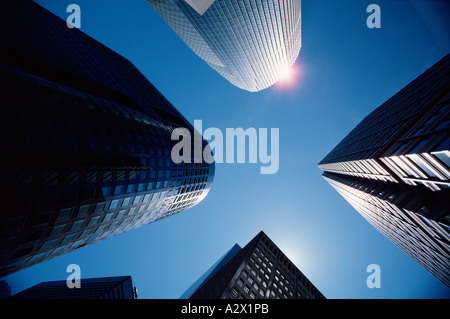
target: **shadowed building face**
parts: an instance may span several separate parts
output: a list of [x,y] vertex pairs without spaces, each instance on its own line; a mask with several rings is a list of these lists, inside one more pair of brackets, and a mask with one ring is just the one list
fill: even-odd
[[449,213],[450,183],[450,83],[449,79],[450,65],[450,55],[449,54],[371,113],[346,136],[318,165],[322,170],[324,178],[365,218],[380,232],[446,285],[450,287],[450,217]]
[[171,150],[176,141],[171,140],[171,132],[178,127],[184,127],[193,133],[193,127],[178,111],[129,61],[78,30],[68,28],[65,22],[32,1],[15,1],[4,6],[0,14],[2,30],[0,72],[5,83],[2,87],[2,94],[7,102],[2,109],[1,126],[3,130],[1,144],[7,169],[1,181],[9,187],[3,193],[8,200],[0,217],[0,277],[78,248],[175,214],[199,203],[209,191],[214,175],[214,163],[209,164],[203,161],[175,164],[171,158]]

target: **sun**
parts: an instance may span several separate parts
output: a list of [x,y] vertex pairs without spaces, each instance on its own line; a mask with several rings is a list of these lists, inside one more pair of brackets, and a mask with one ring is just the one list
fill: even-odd
[[295,87],[298,83],[300,75],[300,67],[296,64],[295,63],[292,67],[288,67],[287,65],[280,67],[277,73],[278,79],[276,87],[283,88],[282,89]]
[[285,82],[290,80],[292,78],[293,70],[290,68],[286,66],[283,66],[278,73],[279,79],[279,81]]

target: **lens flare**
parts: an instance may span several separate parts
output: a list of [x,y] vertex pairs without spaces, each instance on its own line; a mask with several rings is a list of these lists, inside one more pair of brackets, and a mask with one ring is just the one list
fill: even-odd
[[287,67],[283,67],[279,72],[279,81],[289,81],[291,79],[293,72],[293,70],[291,68]]
[[289,67],[285,66],[281,68],[280,69],[278,73],[279,80],[278,81],[276,85],[277,87],[282,88],[290,88],[297,85],[298,83],[300,70],[299,69],[299,65],[295,64],[291,67]]

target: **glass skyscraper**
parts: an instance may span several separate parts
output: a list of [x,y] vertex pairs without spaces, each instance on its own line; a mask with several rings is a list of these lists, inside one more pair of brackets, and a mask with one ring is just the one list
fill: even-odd
[[260,231],[243,249],[237,244],[229,251],[181,296],[182,299],[325,299],[325,297],[287,257],[265,233]]
[[80,279],[80,288],[68,288],[66,280],[43,282],[22,291],[12,296],[11,299],[133,299],[137,298],[137,290],[134,288],[131,276],[117,276],[113,277],[91,278]]
[[188,0],[146,0],[188,46],[213,69],[234,85],[242,89],[254,92],[262,90],[274,84],[289,71],[297,59],[301,46],[301,0]]
[[380,232],[446,285],[450,287],[450,102],[450,55],[447,55],[428,70],[363,119],[318,165],[322,170],[324,178],[366,219]]
[[199,203],[208,193],[214,177],[214,163],[209,164],[193,152],[192,161],[175,164],[171,158],[171,149],[179,140],[171,140],[174,128],[183,127],[193,134],[194,128],[167,99],[126,59],[75,28],[70,29],[63,20],[31,1],[20,0],[4,4],[0,13],[0,70],[2,81],[1,145],[4,169],[2,176],[2,196],[5,200],[0,217],[0,277],[95,242],[175,214]]

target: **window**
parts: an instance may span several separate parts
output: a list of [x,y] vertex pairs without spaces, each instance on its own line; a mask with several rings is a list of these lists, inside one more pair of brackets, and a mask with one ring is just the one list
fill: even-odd
[[133,205],[141,203],[144,196],[142,195],[138,195],[140,196],[136,196],[133,202]]
[[118,219],[122,218],[125,214],[127,210],[123,210],[119,211],[119,212],[116,217],[116,219]]
[[114,195],[118,195],[122,194],[124,189],[124,185],[120,185],[116,186],[114,191]]
[[102,212],[104,209],[106,205],[106,203],[104,202],[100,202],[102,203],[97,203],[96,206],[94,213]]
[[100,217],[101,216],[95,216],[94,218],[93,216],[89,222],[88,226],[90,226],[95,225],[98,221]]
[[63,224],[63,225],[54,226],[50,234],[49,233],[49,237],[51,237],[59,235],[62,233],[66,225],[67,224]]
[[450,152],[448,151],[443,151],[441,152],[433,153],[440,161],[448,167],[450,168]]
[[70,229],[70,231],[74,231],[80,229],[84,221],[85,220],[79,220],[81,221],[77,221],[73,223]]
[[136,192],[136,189],[137,185],[135,184],[129,184],[127,187],[127,194],[134,193]]
[[130,205],[133,199],[133,197],[128,197],[124,199],[123,204],[122,206],[126,206]]
[[434,171],[434,169],[423,159],[417,154],[410,154],[412,155],[407,156],[417,165],[427,174],[432,177],[438,177]]
[[61,209],[58,215],[57,219],[58,221],[60,220],[64,220],[69,218],[72,210],[72,208],[68,208],[64,209]]
[[110,205],[109,209],[112,209],[117,208],[120,201],[118,198],[117,200],[113,200]]
[[65,237],[64,238],[61,243],[65,243],[70,241],[74,239],[77,234],[71,234],[73,235],[69,235]]
[[115,213],[107,213],[109,214],[105,214],[107,215],[105,216],[103,221],[106,222],[110,220],[111,220],[111,219],[114,214]]
[[43,251],[48,249],[52,247],[53,247],[57,240],[58,239],[55,239],[53,240],[45,242],[40,248],[39,251]]
[[80,206],[78,211],[78,215],[76,216],[83,216],[87,214],[89,210],[90,205],[82,205],[84,206]]
[[405,173],[409,176],[414,176],[416,175],[412,170],[401,158],[395,156],[390,158],[391,159],[403,170],[404,174]]
[[138,192],[140,192],[146,190],[146,185],[147,187],[146,183],[140,183],[138,186]]

